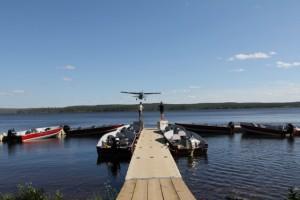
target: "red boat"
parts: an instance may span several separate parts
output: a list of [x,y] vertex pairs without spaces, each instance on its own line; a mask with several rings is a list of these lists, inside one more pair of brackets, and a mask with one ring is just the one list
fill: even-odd
[[16,132],[13,130],[9,130],[6,136],[4,136],[3,141],[6,142],[25,142],[35,140],[43,139],[48,138],[55,137],[62,131],[62,127],[48,127],[44,128],[31,129],[24,131]]

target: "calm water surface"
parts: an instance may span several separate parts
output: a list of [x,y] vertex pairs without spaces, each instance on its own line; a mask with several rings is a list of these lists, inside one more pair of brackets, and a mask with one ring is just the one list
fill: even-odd
[[[223,199],[227,196],[233,196],[248,199],[285,199],[289,186],[300,187],[300,137],[293,140],[283,139],[248,138],[241,134],[236,134],[232,136],[226,136],[205,137],[209,145],[208,155],[196,158],[176,158],[179,169],[187,184],[198,199]],[[29,182],[50,192],[60,190],[67,199],[84,199],[99,194],[103,196],[110,196],[119,191],[123,183],[128,167],[128,163],[97,163],[97,155],[96,148],[97,138],[87,139],[80,139],[72,138],[70,139],[52,139],[36,142],[10,146],[0,143],[0,192],[12,192],[16,190],[16,185]],[[265,122],[277,124],[289,122],[300,124],[300,109],[254,109],[250,110],[214,110],[195,112],[173,112],[167,113],[168,120],[174,122],[198,122],[216,124],[224,124],[230,121],[238,122],[242,121]],[[65,124],[73,126],[85,126],[98,124],[129,123],[136,119],[136,113],[98,113],[76,114],[20,115],[0,115],[0,133],[10,128],[20,130],[29,128]],[[154,127],[159,115],[153,112],[145,113],[145,122],[147,127]]]

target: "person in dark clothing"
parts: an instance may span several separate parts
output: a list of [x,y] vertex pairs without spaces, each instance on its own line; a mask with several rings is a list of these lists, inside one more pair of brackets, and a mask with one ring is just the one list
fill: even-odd
[[139,117],[139,121],[143,120],[142,119],[142,117],[143,107],[142,102],[140,102],[138,109]]
[[159,108],[160,114],[160,119],[163,120],[164,120],[164,107],[163,102],[160,102]]

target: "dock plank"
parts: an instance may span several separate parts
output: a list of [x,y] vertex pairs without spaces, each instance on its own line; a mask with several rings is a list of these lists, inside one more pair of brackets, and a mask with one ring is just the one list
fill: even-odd
[[144,129],[141,134],[130,162],[124,184],[116,200],[195,200],[195,198],[182,179],[181,175],[173,158],[168,148],[165,143],[163,136],[155,131],[155,129]]
[[180,199],[181,200],[185,200],[187,199],[192,200],[196,200],[196,199],[188,188],[187,186],[181,178],[173,178],[171,179],[175,189]]
[[163,196],[162,194],[161,187],[159,179],[149,179],[148,182],[148,200],[163,200]]
[[133,196],[135,187],[136,185],[136,180],[128,180],[127,182],[126,180],[117,198],[117,200],[131,200]]
[[164,200],[180,200],[178,195],[175,189],[171,179],[160,179],[161,186]]
[[134,192],[132,199],[133,200],[141,200],[145,199],[145,200],[147,199],[148,189],[148,182],[147,180],[139,179],[136,182],[136,184]]
[[142,132],[140,137],[138,141],[129,166],[127,174],[125,180],[134,179],[139,179],[152,178],[173,177],[182,177],[171,154],[168,148],[164,142],[164,137],[160,134],[155,132],[155,129],[144,129]]

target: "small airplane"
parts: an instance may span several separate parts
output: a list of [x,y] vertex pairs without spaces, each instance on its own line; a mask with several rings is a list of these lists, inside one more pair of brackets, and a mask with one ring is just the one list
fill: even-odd
[[133,94],[134,96],[132,97],[136,97],[136,100],[146,100],[146,96],[149,95],[158,94],[162,94],[159,92],[153,92],[149,93],[143,92],[133,92],[121,91],[121,93],[129,94]]

